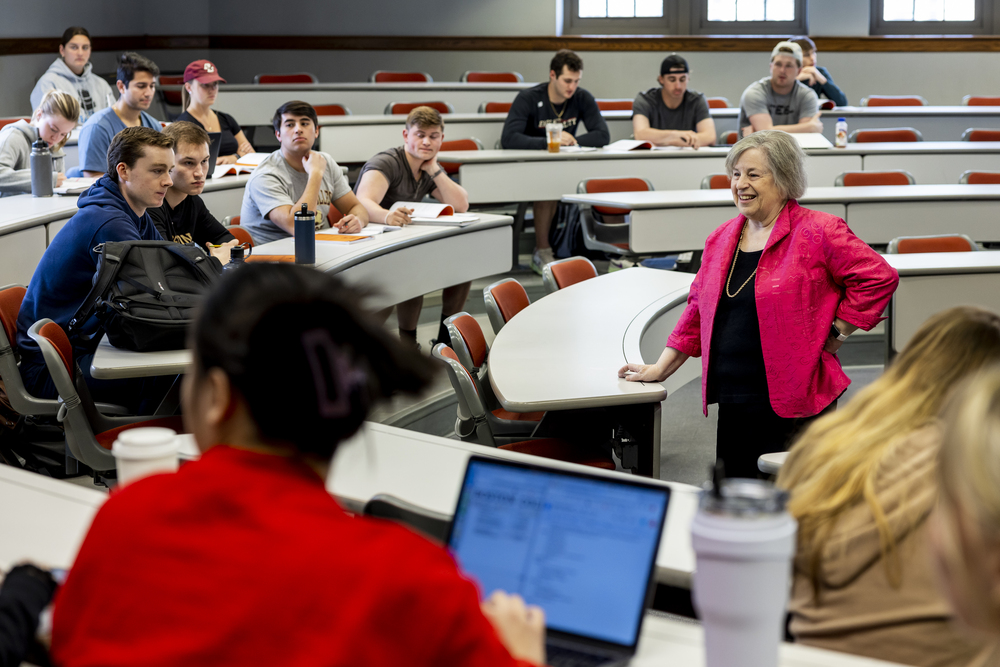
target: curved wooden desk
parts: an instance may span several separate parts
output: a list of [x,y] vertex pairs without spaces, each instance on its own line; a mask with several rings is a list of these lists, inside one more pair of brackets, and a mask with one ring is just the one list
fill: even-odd
[[599,412],[602,427],[609,422],[624,426],[635,441],[622,464],[652,478],[659,476],[660,404],[671,390],[700,375],[700,364],[685,364],[666,384],[628,382],[617,377],[617,369],[629,362],[652,363],[660,354],[668,334],[683,311],[693,275],[634,267],[579,283],[545,297],[519,313],[497,335],[489,356],[489,379],[498,399],[505,409],[517,412],[548,411],[535,434],[603,443],[611,433],[597,432],[588,420]]

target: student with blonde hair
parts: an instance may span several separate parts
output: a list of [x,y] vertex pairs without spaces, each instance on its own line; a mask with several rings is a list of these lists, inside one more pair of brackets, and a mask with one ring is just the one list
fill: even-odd
[[943,431],[937,478],[941,488],[940,501],[930,520],[931,554],[944,592],[956,613],[967,625],[996,639],[1000,632],[1000,531],[1000,367],[994,366],[967,381],[952,394],[942,413]]
[[49,90],[43,96],[30,121],[19,120],[0,129],[0,197],[31,193],[30,155],[33,143],[40,138],[48,145],[53,155],[53,183],[57,187],[65,181],[63,148],[70,133],[76,125],[80,110],[79,101],[72,94],[58,90]]
[[846,406],[814,422],[794,444],[777,482],[792,493],[788,508],[800,525],[790,606],[792,635],[801,643],[917,666],[969,666],[983,664],[994,648],[957,630],[945,599],[937,590],[925,546],[927,519],[939,495],[934,473],[942,435],[936,417],[950,390],[975,371],[1000,360],[1000,315],[974,307],[958,306],[929,318],[881,377],[858,393]]

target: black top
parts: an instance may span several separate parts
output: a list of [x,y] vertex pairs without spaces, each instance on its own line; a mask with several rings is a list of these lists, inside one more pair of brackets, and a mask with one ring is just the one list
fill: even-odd
[[[729,297],[724,286],[716,311],[711,343],[708,384],[708,403],[752,403],[769,401],[768,390],[755,297],[755,275],[735,297]],[[739,252],[729,285],[731,293],[735,292],[757,267],[762,251],[752,252]]]
[[[241,127],[232,116],[220,111],[216,111],[221,130],[221,143],[219,155],[222,156],[237,155],[238,143],[235,136],[241,132]],[[185,111],[177,117],[175,121],[185,121],[194,123],[206,130],[203,125],[188,112]]]
[[0,667],[16,667],[21,664],[33,644],[39,622],[39,615],[52,599],[56,589],[56,583],[49,573],[30,564],[15,566],[7,574],[0,589]]
[[166,201],[166,199],[161,207],[148,209],[149,214],[163,239],[183,244],[195,243],[203,248],[207,243],[218,244],[234,240],[233,236],[208,211],[200,196],[188,196],[173,210]]
[[849,103],[845,95],[842,91],[835,83],[832,77],[826,68],[818,66],[816,68],[827,80],[827,84],[822,84],[816,83],[810,87],[819,95],[823,95],[828,99],[834,102],[836,106],[847,106]]
[[687,90],[681,103],[676,109],[668,108],[662,98],[661,88],[657,87],[638,94],[633,104],[633,116],[640,115],[646,116],[652,129],[662,130],[697,131],[697,124],[710,117],[709,109],[705,97],[697,91]]
[[[581,146],[601,147],[610,143],[610,133],[594,97],[586,90],[578,88],[572,97],[560,105],[553,105],[548,96],[548,83],[544,82],[518,93],[506,118],[502,132],[501,144],[504,149],[545,149],[547,145],[545,127],[547,123],[558,120],[564,124],[564,131],[574,135]],[[576,135],[580,122],[586,126],[587,134]]]

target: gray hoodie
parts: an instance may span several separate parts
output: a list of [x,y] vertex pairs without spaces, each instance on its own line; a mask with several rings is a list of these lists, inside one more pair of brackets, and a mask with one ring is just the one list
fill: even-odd
[[[31,193],[30,156],[32,143],[38,138],[36,129],[24,119],[0,128],[0,197]],[[55,172],[63,172],[65,154],[61,150],[57,152],[53,150],[53,186],[55,182]]]
[[103,79],[92,72],[92,64],[88,62],[81,76],[76,76],[61,58],[57,58],[34,86],[30,96],[32,110],[37,108],[46,92],[53,89],[61,90],[75,95],[80,102],[81,108],[79,121],[82,125],[93,113],[108,106],[108,95],[112,93],[111,86]]

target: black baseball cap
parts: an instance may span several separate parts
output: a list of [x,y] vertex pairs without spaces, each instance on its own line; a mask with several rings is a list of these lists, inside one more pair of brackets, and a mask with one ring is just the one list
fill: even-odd
[[685,59],[675,53],[668,56],[662,61],[660,71],[660,76],[667,74],[688,73],[689,71],[688,65]]

